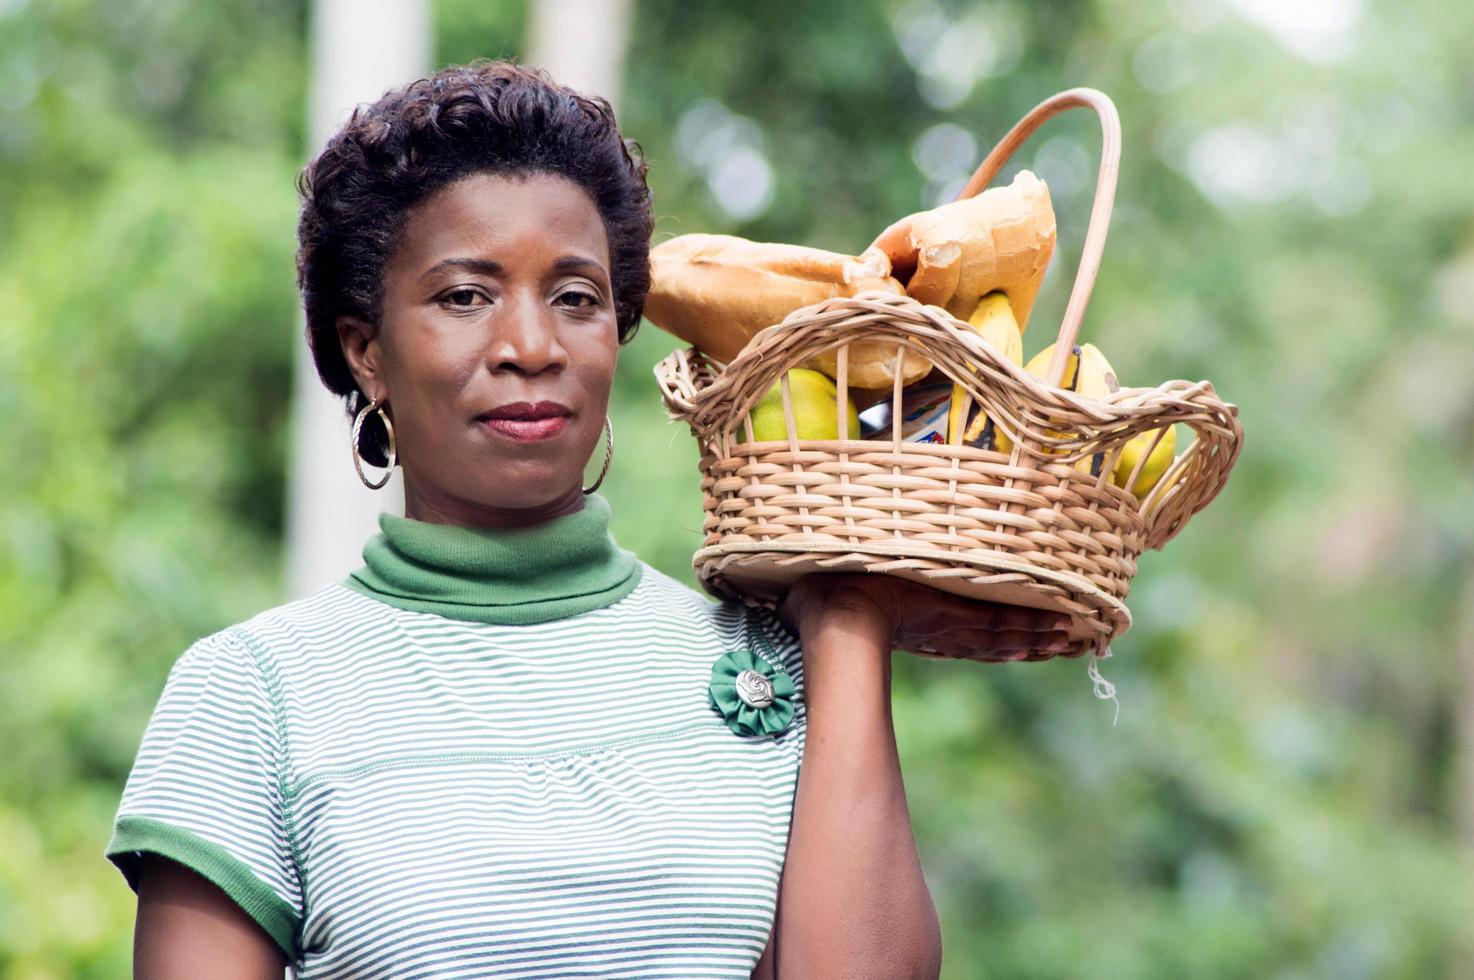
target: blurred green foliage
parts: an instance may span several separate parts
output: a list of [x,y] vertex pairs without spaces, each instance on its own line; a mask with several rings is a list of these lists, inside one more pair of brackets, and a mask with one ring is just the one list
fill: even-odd
[[[1242,408],[1247,449],[1225,493],[1163,552],[1146,555],[1130,601],[1136,621],[1104,668],[1122,694],[1117,728],[1076,662],[994,667],[903,660],[895,710],[916,831],[944,921],[948,977],[1423,977],[1472,975],[1470,850],[1474,669],[1455,652],[1474,641],[1474,192],[1474,8],[1430,0],[1271,5],[1240,0],[943,3],[866,0],[848,5],[638,0],[619,114],[649,155],[661,236],[708,229],[858,252],[890,220],[938,201],[1036,101],[1071,84],[1099,86],[1117,99],[1126,129],[1118,208],[1086,329],[1130,383],[1205,376]],[[237,0],[228,4],[0,0],[0,417],[8,422],[0,508],[0,977],[126,976],[134,899],[101,854],[123,780],[169,666],[191,640],[280,600],[286,424],[296,326],[293,175],[303,160],[307,12],[301,1]],[[664,419],[649,370],[675,343],[648,325],[622,356],[614,413],[621,443],[607,484],[621,541],[686,581],[700,519],[692,440]],[[1052,121],[1015,159],[1051,182],[1062,242],[1025,345],[1037,351],[1062,313],[1088,210],[1099,138],[1087,113]],[[443,0],[434,9],[439,62],[519,53],[527,23],[521,2]]]

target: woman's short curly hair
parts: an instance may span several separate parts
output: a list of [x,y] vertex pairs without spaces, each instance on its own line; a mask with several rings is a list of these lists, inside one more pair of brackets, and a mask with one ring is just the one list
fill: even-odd
[[382,312],[382,271],[397,244],[409,210],[437,189],[476,173],[521,174],[539,172],[564,176],[586,190],[598,207],[608,238],[615,312],[621,343],[634,335],[650,285],[649,250],[654,215],[640,146],[621,137],[609,102],[559,85],[539,70],[502,61],[482,61],[447,68],[388,93],[372,104],[359,107],[297,178],[302,202],[298,230],[297,276],[306,314],[308,340],[319,376],[333,393],[347,397],[350,414],[362,397],[342,352],[335,325],[338,316],[351,315],[377,326]]

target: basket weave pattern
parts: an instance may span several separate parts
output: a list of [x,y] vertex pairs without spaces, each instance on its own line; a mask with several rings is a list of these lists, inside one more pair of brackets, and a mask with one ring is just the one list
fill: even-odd
[[[1237,411],[1217,398],[1210,383],[1171,382],[1153,389],[1125,389],[1102,401],[1045,385],[1007,360],[944,310],[898,295],[871,293],[805,307],[757,335],[733,362],[722,369],[694,349],[676,351],[656,368],[670,417],[687,422],[700,443],[705,541],[693,560],[701,581],[715,593],[771,606],[791,580],[806,571],[869,571],[896,574],[963,595],[1065,610],[1074,616],[1078,653],[1127,629],[1131,617],[1124,603],[1142,549],[1161,547],[1220,490],[1239,448]],[[893,341],[917,351],[968,392],[1015,442],[1010,454],[964,446],[901,442],[897,431],[887,440],[796,440],[753,443],[746,422],[750,409],[785,373],[820,352],[859,339]],[[1115,457],[1130,438],[1170,422],[1187,423],[1198,436],[1142,502],[1107,479]],[[1100,452],[1107,456],[1099,478],[1069,464]]]

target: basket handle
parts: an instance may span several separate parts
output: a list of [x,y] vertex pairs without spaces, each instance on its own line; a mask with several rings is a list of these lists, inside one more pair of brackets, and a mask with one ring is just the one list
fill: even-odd
[[1100,265],[1115,197],[1120,157],[1121,131],[1119,116],[1112,100],[1103,92],[1089,87],[1078,87],[1061,92],[1041,102],[1013,127],[985,158],[959,194],[957,200],[969,198],[984,190],[1023,143],[1047,120],[1070,108],[1091,108],[1096,112],[1102,127],[1102,147],[1094,201],[1078,270],[1061,326],[1057,345],[1046,376],[1047,383],[1057,387],[1062,380],[1068,356],[1075,343]]

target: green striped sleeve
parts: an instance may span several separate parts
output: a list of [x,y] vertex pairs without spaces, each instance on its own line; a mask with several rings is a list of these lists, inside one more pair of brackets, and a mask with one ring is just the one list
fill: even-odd
[[270,681],[270,667],[230,629],[195,642],[174,664],[146,729],[120,803],[106,853],[136,891],[139,866],[145,852],[161,855],[183,864],[217,885],[254,919],[292,959],[301,922],[302,893],[285,780],[287,763],[282,713]]
[[301,923],[300,916],[248,867],[225,849],[184,830],[151,818],[124,816],[117,821],[106,855],[119,868],[130,886],[137,892],[140,866],[145,853],[163,856],[191,869],[220,888],[259,924],[289,959],[295,956],[296,939]]

